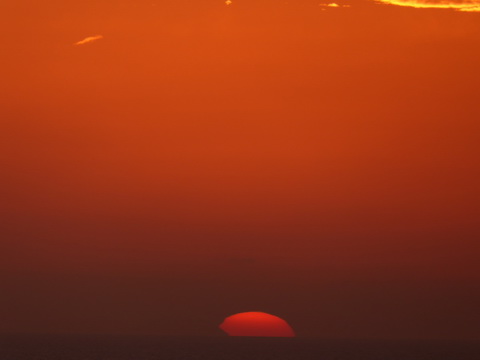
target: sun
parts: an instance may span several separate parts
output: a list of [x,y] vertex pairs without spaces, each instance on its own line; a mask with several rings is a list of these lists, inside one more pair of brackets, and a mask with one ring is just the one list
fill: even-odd
[[240,313],[227,317],[219,327],[229,335],[234,336],[268,337],[295,337],[295,333],[289,324],[284,320],[276,316],[262,312],[243,312],[245,313]]

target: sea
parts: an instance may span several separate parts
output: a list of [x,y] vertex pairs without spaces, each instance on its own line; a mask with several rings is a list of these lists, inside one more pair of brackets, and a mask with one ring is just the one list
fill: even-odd
[[0,360],[221,360],[391,360],[480,360],[480,341],[407,341],[351,340],[328,340],[316,338],[258,338],[236,337],[201,337],[111,336],[65,336],[1,335],[0,340]]

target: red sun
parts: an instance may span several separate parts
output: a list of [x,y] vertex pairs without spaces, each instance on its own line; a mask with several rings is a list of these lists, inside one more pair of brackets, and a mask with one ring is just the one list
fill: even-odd
[[233,315],[226,318],[220,326],[221,329],[231,336],[241,336],[264,337],[294,337],[295,335],[294,331],[286,321],[276,316],[261,312],[246,312]]

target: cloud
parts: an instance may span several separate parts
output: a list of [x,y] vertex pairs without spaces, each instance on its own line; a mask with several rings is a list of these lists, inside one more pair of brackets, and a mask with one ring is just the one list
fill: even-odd
[[346,8],[351,6],[349,5],[343,5],[335,3],[322,3],[318,5],[323,8],[329,7],[330,8]]
[[480,12],[480,0],[374,0],[379,3],[394,5],[408,7],[428,9],[451,9],[459,11],[470,12]]
[[103,36],[101,35],[94,35],[96,36],[91,36],[84,38],[84,39],[77,42],[73,45],[84,45],[98,40],[103,39]]

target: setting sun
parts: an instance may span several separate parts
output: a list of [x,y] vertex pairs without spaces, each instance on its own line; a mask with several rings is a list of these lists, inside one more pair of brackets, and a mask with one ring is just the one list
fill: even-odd
[[246,312],[233,315],[226,318],[220,326],[221,329],[231,336],[241,336],[264,337],[294,337],[295,334],[289,324],[284,320],[276,316],[261,312]]

